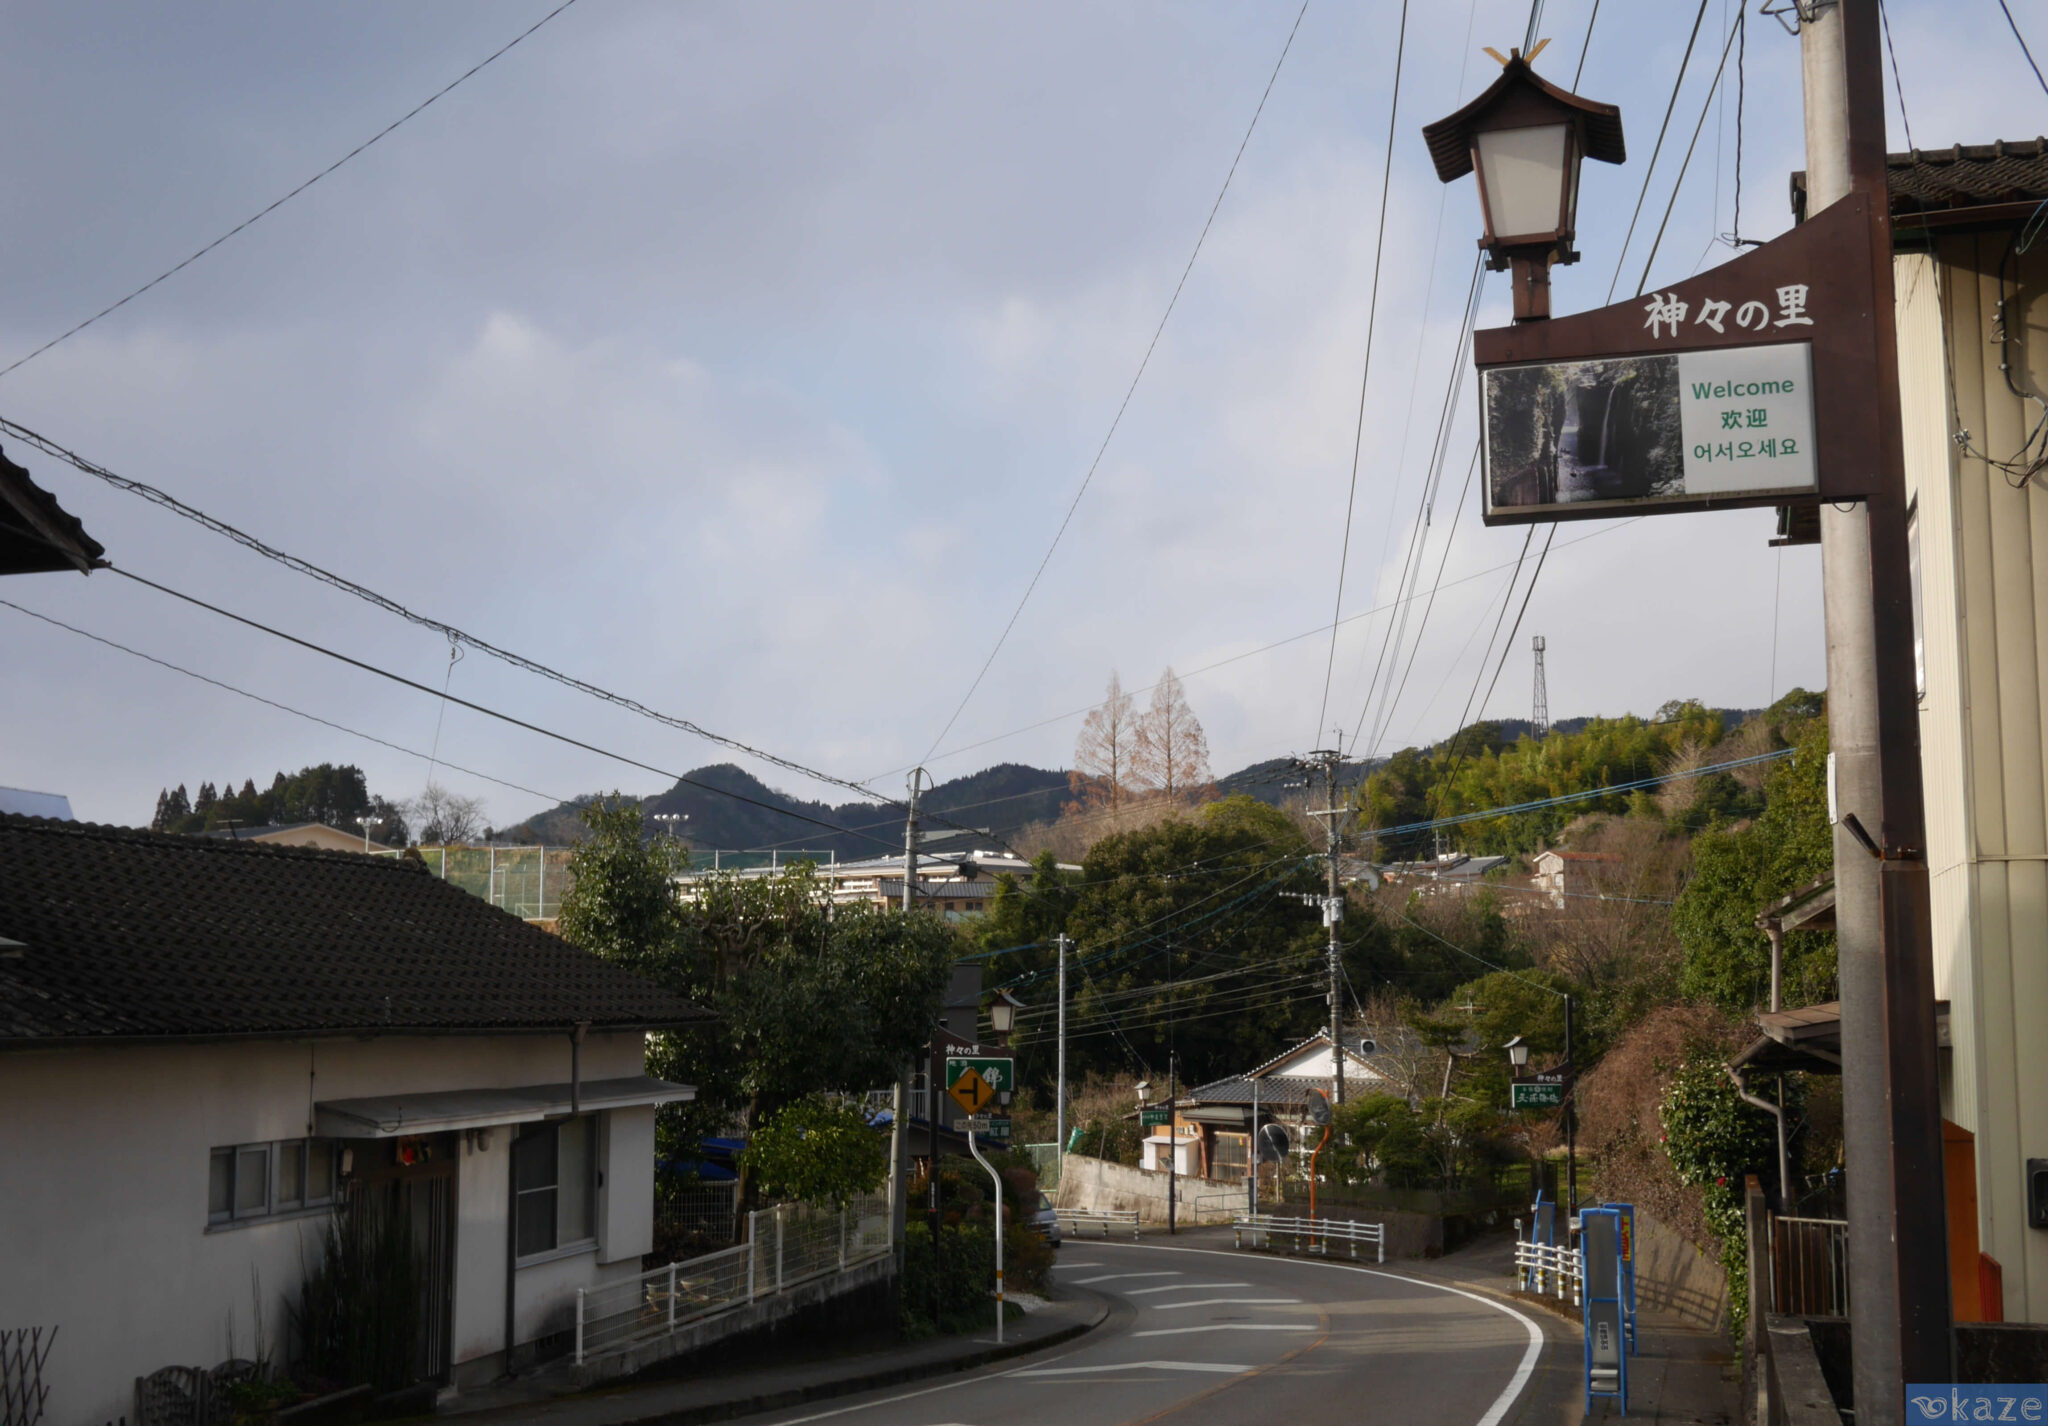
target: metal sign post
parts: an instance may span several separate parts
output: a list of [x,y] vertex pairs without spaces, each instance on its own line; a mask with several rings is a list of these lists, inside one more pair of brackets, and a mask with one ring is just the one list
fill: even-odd
[[1632,1204],[1611,1202],[1604,1206],[1618,1213],[1618,1256],[1627,1348],[1630,1356],[1638,1352],[1638,1326],[1635,1279],[1635,1233],[1634,1208]]
[[1004,1234],[1005,1204],[1004,1187],[1000,1174],[982,1155],[977,1144],[977,1129],[986,1129],[988,1120],[972,1118],[964,1121],[968,1146],[971,1154],[991,1176],[994,1192],[995,1216],[995,1295],[997,1310],[996,1341],[999,1347],[1004,1339]]
[[1596,1396],[1618,1398],[1622,1415],[1627,1413],[1628,1364],[1625,1343],[1625,1311],[1620,1260],[1620,1213],[1612,1207],[1584,1209],[1579,1216],[1583,1279],[1582,1284],[1586,1414],[1591,1415],[1591,1401]]

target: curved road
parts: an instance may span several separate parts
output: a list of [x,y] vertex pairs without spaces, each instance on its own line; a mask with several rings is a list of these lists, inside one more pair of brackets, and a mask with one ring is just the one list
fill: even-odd
[[886,1390],[845,1401],[766,1414],[757,1419],[783,1426],[830,1421],[840,1426],[1129,1426],[1170,1418],[1179,1426],[1267,1419],[1293,1426],[1350,1426],[1379,1421],[1435,1426],[1499,1426],[1522,1400],[1544,1344],[1542,1330],[1527,1315],[1496,1299],[1387,1268],[1187,1246],[1071,1241],[1063,1250],[1055,1281],[1110,1297],[1113,1311],[1103,1325],[1070,1346],[929,1386]]

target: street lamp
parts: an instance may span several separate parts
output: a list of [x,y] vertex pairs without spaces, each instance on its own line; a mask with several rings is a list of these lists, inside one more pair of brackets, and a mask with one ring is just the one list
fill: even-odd
[[1529,1046],[1521,1036],[1517,1035],[1501,1047],[1507,1052],[1511,1066],[1519,1073],[1527,1064],[1529,1055]]
[[1581,163],[1587,157],[1614,164],[1625,161],[1625,149],[1619,107],[1581,98],[1535,75],[1529,64],[1546,40],[1525,56],[1512,50],[1499,79],[1468,105],[1422,129],[1440,180],[1448,184],[1468,173],[1477,173],[1484,232],[1479,244],[1493,270],[1513,267],[1515,321],[1543,320],[1550,316],[1549,266],[1575,262],[1576,214]]
[[1010,1035],[1014,1027],[1018,1010],[1024,1003],[1007,990],[998,990],[989,1007],[991,1031],[998,1044],[1007,1047]]
[[386,819],[374,816],[363,816],[356,819],[363,830],[365,853],[369,852],[371,843],[370,828],[383,826]]

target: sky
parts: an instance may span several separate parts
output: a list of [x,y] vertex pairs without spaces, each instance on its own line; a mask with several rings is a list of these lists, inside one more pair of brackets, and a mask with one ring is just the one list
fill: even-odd
[[[1400,6],[1311,0],[1275,79],[1298,4],[752,5],[580,0],[420,115],[188,268],[0,380],[0,415],[424,614],[670,715],[893,797],[920,761],[942,780],[1007,760],[1062,767],[1112,671],[1136,689],[1179,671],[1221,771],[1330,741],[1381,753],[1446,735],[1468,716],[1528,716],[1531,635],[1546,636],[1552,714],[1649,714],[1672,697],[1745,708],[1824,681],[1818,550],[1772,551],[1768,510],[1564,524],[1498,675],[1482,658],[1526,530],[1484,527],[1461,489],[1475,440],[1462,308],[1480,218],[1472,180],[1439,185],[1418,132],[1488,84],[1528,21],[1527,4],[1479,0]],[[396,685],[106,572],[7,580],[4,600],[323,720],[319,724],[0,607],[0,784],[63,793],[88,821],[146,824],[159,789],[353,761],[392,798],[434,781],[481,800],[496,825],[600,788],[654,793],[686,769],[729,759],[804,797],[834,789],[506,665],[340,593],[8,439],[0,442],[131,572],[605,751],[577,748]],[[118,299],[340,157],[548,13],[550,3],[11,7],[0,13],[0,121],[12,136],[0,225],[0,366]],[[1735,5],[1713,0],[1634,236],[1622,250],[1695,7],[1612,2],[1551,0],[1538,72],[1623,111],[1629,162],[1585,168],[1577,265],[1556,274],[1556,311],[1586,310],[1728,260],[1737,179],[1736,60],[1708,98]],[[2048,110],[1994,0],[1894,0],[1897,82],[1921,148],[2041,134]],[[1744,44],[1740,235],[1767,239],[1788,227],[1787,174],[1803,164],[1797,41],[1752,10]],[[1440,596],[1401,631],[1397,703],[1374,678],[1449,379],[1465,383],[1421,560]],[[1043,561],[1043,575],[970,699],[960,705]],[[1507,321],[1506,280],[1490,278],[1479,325]],[[1242,142],[1244,150],[1192,267],[1188,259]],[[1704,112],[1662,242],[1651,242]],[[1134,390],[1131,383],[1185,270],[1181,293]],[[2042,54],[2048,19],[2015,7]],[[1354,431],[1363,430],[1346,557]]]

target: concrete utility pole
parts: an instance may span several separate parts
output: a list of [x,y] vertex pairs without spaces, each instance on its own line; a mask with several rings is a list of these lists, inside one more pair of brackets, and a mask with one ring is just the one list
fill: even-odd
[[1821,506],[1834,833],[1849,1251],[1857,1308],[1850,1321],[1858,1426],[1893,1426],[1903,1420],[1905,1383],[1952,1381],[1951,1312],[1933,1004],[1931,937],[1915,677],[1887,180],[1878,0],[1799,0],[1809,216],[1860,191],[1870,202],[1874,262],[1873,337],[1878,346],[1879,389],[1870,394],[1880,444],[1879,493],[1863,504]]
[[1062,932],[1055,937],[1058,961],[1057,987],[1056,1114],[1056,1160],[1061,1166],[1061,1179],[1063,1183],[1063,1162],[1066,1151],[1067,1074],[1066,1061],[1067,985],[1067,952],[1072,941]]
[[1341,740],[1337,748],[1314,750],[1307,757],[1308,764],[1323,771],[1326,807],[1309,813],[1323,821],[1327,842],[1327,891],[1320,904],[1327,935],[1329,1034],[1333,1052],[1334,1103],[1343,1103],[1345,1094],[1345,1058],[1341,1039],[1342,987],[1341,948],[1339,937],[1344,901],[1339,882],[1338,858],[1342,837],[1340,819],[1349,816],[1349,809],[1338,806],[1337,781],[1342,764]]
[[[902,1255],[907,1223],[907,1180],[909,1157],[907,1134],[912,1070],[906,1067],[895,1086],[892,1097],[891,1162],[890,1172],[892,1241],[897,1245],[899,1280],[904,1264]],[[902,909],[906,912],[913,910],[917,829],[916,808],[922,768],[912,770],[906,829],[905,875]],[[928,1115],[932,1128],[933,1245],[936,1263],[937,1243],[936,1200],[937,1188],[937,1124],[936,1083],[928,1094]]]
[[917,811],[921,780],[926,776],[925,770],[920,767],[913,769],[908,780],[908,800],[905,839],[905,859],[901,908],[907,912],[914,909],[917,870],[918,815]]

